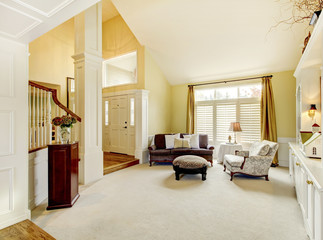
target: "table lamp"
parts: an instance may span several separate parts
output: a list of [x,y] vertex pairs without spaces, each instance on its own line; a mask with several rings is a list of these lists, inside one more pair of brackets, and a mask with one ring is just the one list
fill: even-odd
[[233,131],[234,133],[234,135],[235,139],[234,144],[237,144],[236,137],[236,132],[241,132],[242,130],[240,126],[240,123],[238,122],[231,122],[230,126],[229,131]]

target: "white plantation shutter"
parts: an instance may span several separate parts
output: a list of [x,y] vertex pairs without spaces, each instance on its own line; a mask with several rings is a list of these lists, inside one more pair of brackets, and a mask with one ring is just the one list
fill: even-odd
[[238,143],[251,143],[255,141],[260,141],[261,136],[260,121],[260,106],[261,84],[260,82],[255,83],[241,84],[234,84],[226,87],[208,88],[202,88],[195,91],[196,97],[196,116],[195,121],[196,133],[201,133],[208,134],[211,144],[217,144],[225,142],[228,142],[228,136],[231,135],[234,139],[234,133],[229,131],[230,123],[239,121],[243,132],[236,134]]
[[233,133],[229,131],[230,123],[236,121],[236,104],[227,104],[219,103],[217,104],[216,105],[215,126],[216,134],[216,141],[219,142],[226,142],[228,141],[228,137],[229,135],[233,135]]
[[260,135],[260,107],[260,103],[259,102],[257,103],[246,103],[240,104],[240,123],[242,131],[241,134],[241,142],[249,142],[260,141],[261,136]]
[[213,141],[213,105],[197,105],[196,108],[196,133],[200,134],[208,134],[208,137],[209,141]]

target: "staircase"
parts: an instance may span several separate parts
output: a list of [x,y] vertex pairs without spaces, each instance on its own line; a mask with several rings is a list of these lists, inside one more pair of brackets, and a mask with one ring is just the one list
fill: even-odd
[[57,117],[52,115],[52,110],[55,110],[56,115],[70,115],[74,117],[79,122],[81,122],[81,118],[61,103],[57,98],[57,90],[43,86],[39,84],[32,81],[29,81],[28,95],[29,107],[29,153],[42,149],[47,147],[48,144],[52,144],[54,142],[58,143],[60,141],[58,137],[57,127],[54,127],[51,122],[54,117]]

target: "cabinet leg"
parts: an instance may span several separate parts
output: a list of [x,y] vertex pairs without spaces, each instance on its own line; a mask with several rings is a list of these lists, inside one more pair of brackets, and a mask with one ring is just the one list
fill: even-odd
[[266,175],[265,178],[266,181],[269,181],[268,175]]

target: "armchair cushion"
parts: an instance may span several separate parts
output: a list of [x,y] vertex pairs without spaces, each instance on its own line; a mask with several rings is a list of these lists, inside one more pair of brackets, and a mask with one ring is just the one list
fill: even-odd
[[235,155],[243,157],[249,157],[249,151],[241,151],[237,150],[235,153]]
[[244,157],[235,155],[225,155],[224,158],[224,164],[227,164],[231,166],[232,167],[241,167],[241,166],[244,161]]

